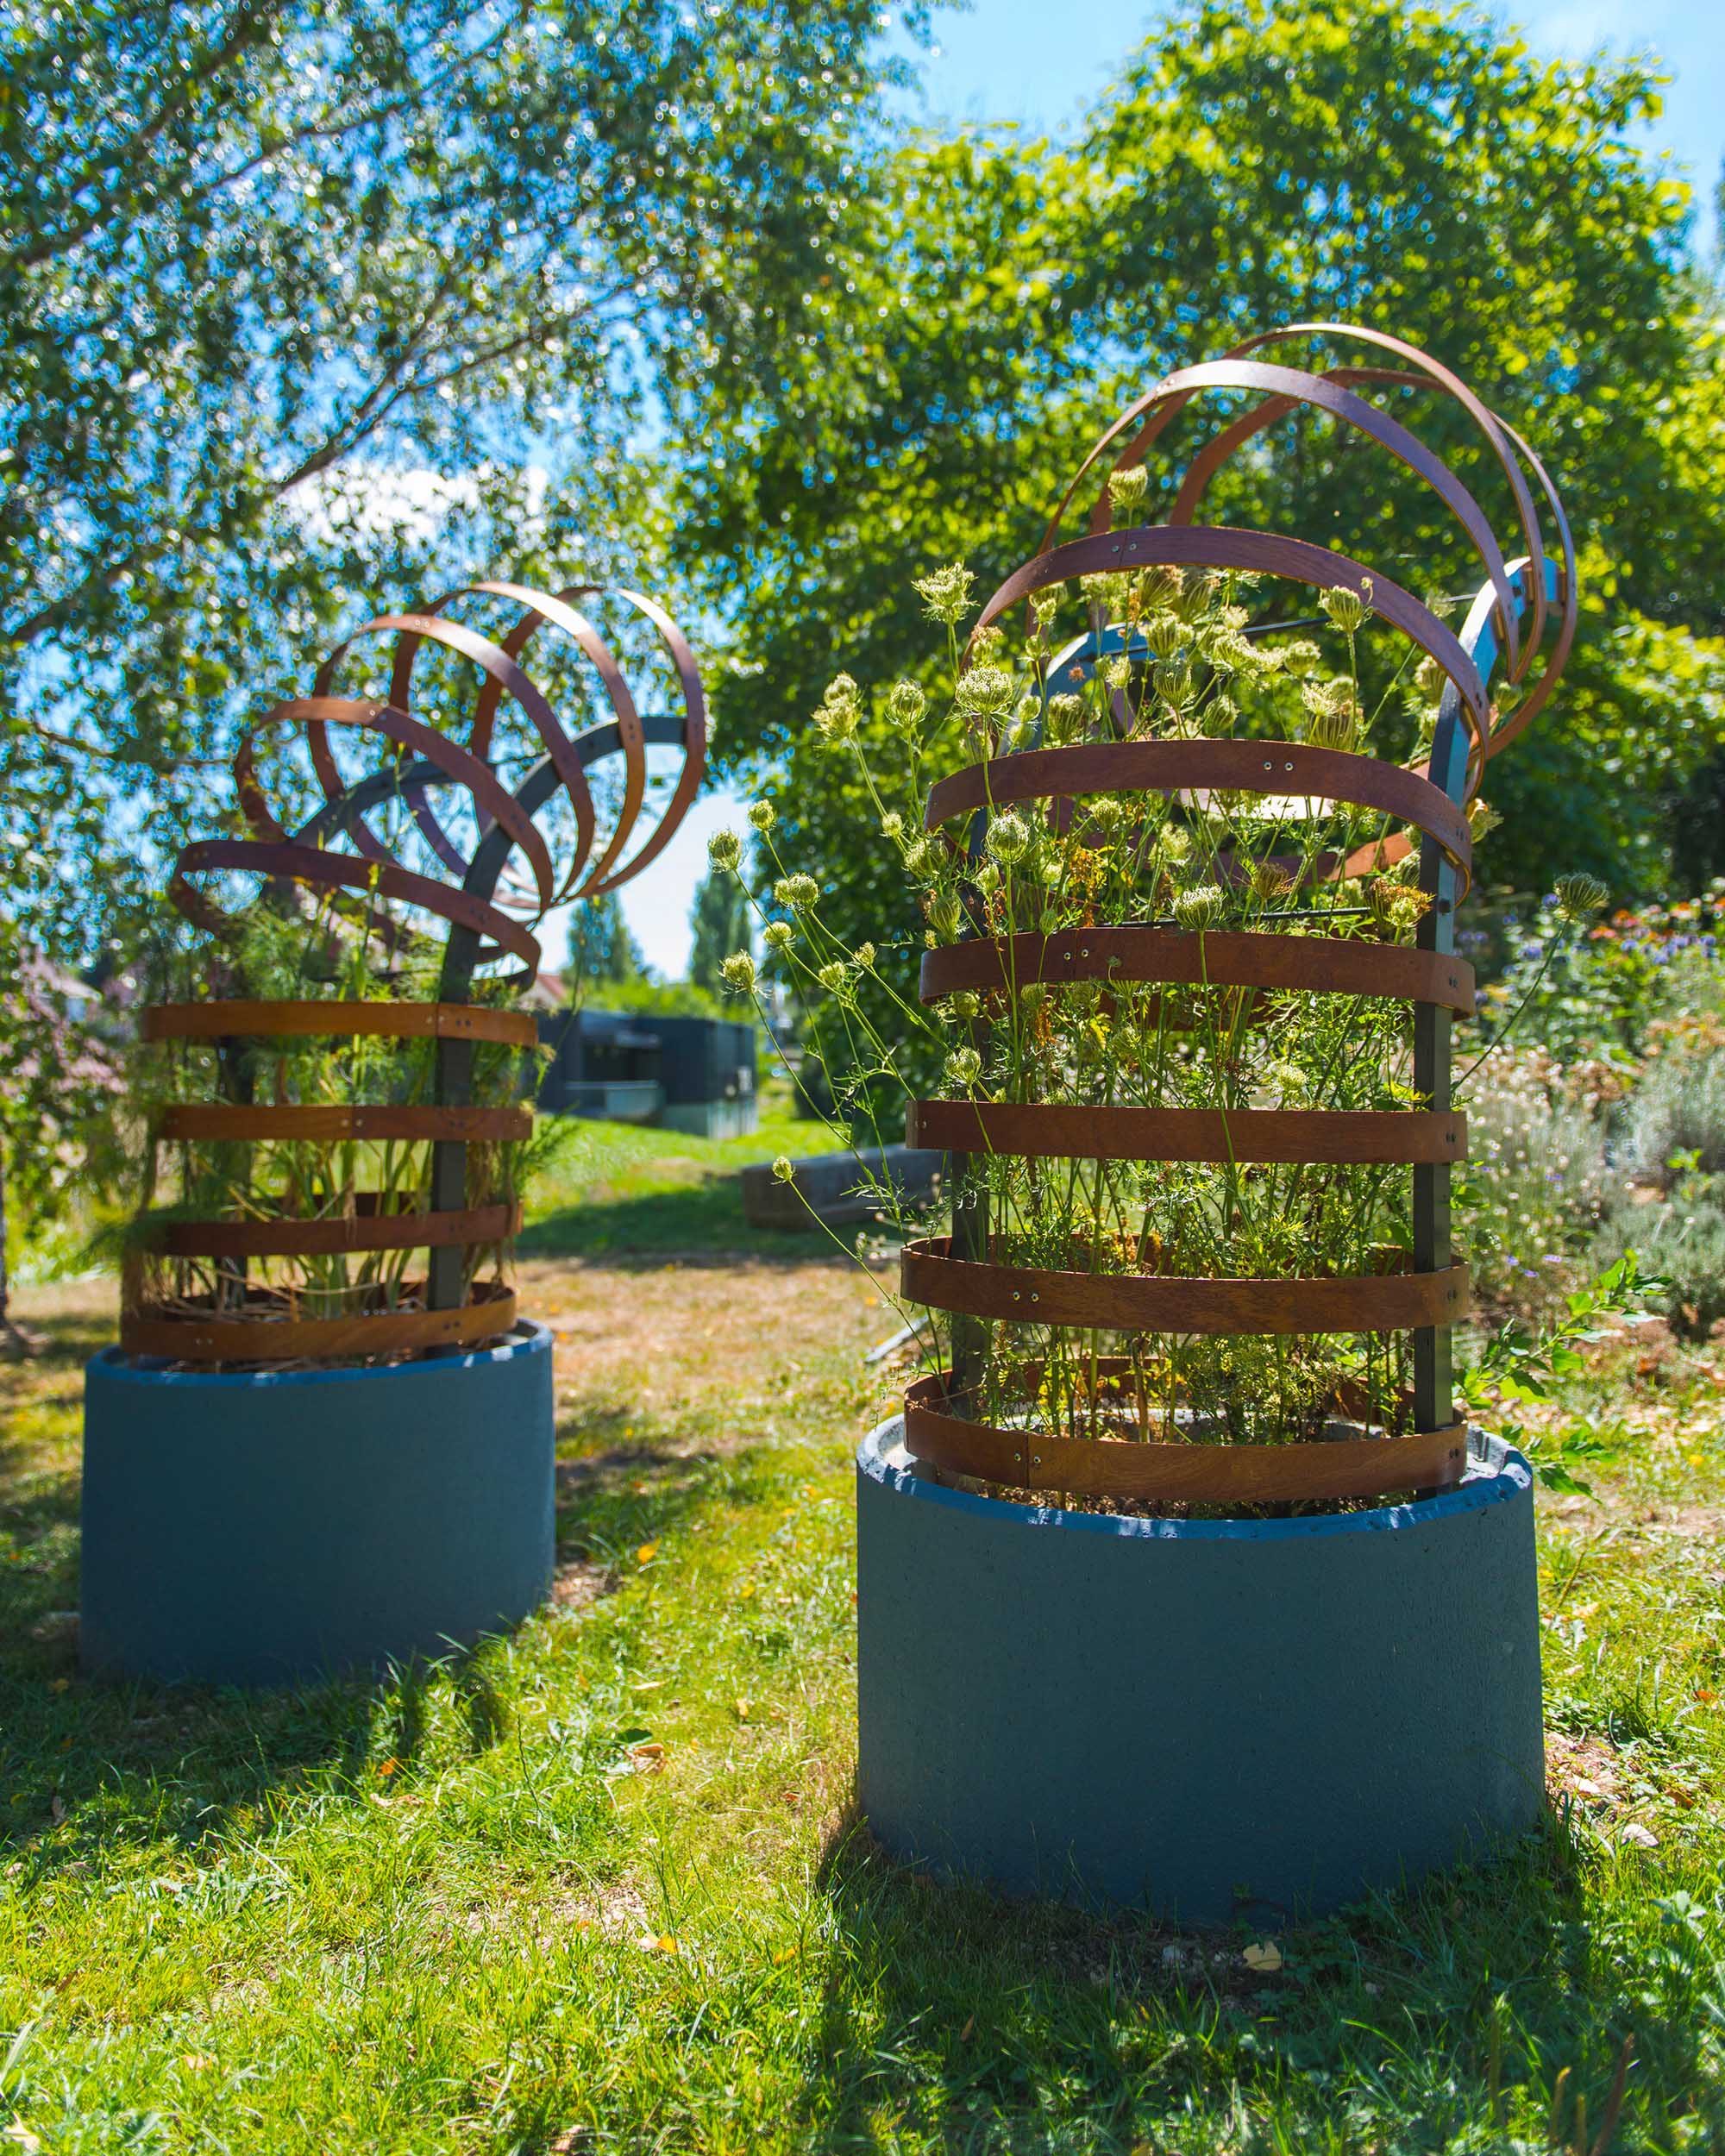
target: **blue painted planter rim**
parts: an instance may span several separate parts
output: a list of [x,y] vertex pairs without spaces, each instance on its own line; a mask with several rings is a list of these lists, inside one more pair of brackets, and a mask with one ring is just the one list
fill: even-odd
[[553,1336],[545,1326],[520,1319],[500,1345],[438,1356],[430,1360],[373,1365],[248,1372],[218,1372],[173,1369],[160,1359],[128,1357],[117,1345],[106,1346],[91,1359],[86,1370],[107,1382],[132,1382],[151,1386],[232,1388],[380,1382],[408,1374],[467,1369],[550,1351]]
[[902,1418],[894,1418],[870,1432],[858,1447],[858,1467],[874,1481],[900,1494],[960,1512],[1040,1528],[1054,1527],[1127,1539],[1209,1540],[1272,1540],[1402,1531],[1477,1512],[1515,1498],[1532,1488],[1532,1470],[1522,1454],[1475,1426],[1469,1429],[1471,1463],[1462,1484],[1431,1500],[1346,1514],[1293,1520],[1200,1521],[1131,1514],[1102,1514],[1020,1504],[944,1487],[919,1477],[902,1460]]

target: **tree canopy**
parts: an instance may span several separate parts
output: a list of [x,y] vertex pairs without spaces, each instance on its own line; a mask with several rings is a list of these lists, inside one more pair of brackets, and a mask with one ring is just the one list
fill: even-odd
[[692,943],[688,977],[693,984],[715,997],[722,993],[720,968],[727,956],[750,948],[751,923],[744,894],[734,876],[711,869],[698,885],[691,911]]
[[[1725,608],[1716,567],[1725,535],[1725,398],[1716,298],[1689,262],[1687,191],[1629,144],[1627,130],[1658,110],[1658,82],[1647,63],[1545,64],[1479,9],[1440,12],[1391,0],[1196,0],[1150,39],[1070,142],[1022,142],[1009,132],[916,141],[880,160],[866,217],[846,225],[843,295],[835,285],[770,403],[745,387],[723,398],[713,454],[682,467],[685,542],[744,661],[718,684],[719,743],[743,766],[792,755],[797,777],[779,796],[787,814],[813,816],[809,761],[794,749],[834,670],[881,686],[928,650],[909,580],[954,557],[971,561],[984,591],[1031,553],[1086,443],[1156,378],[1268,326],[1336,317],[1390,328],[1450,364],[1525,432],[1552,469],[1583,546],[1589,611],[1565,694],[1491,774],[1509,824],[1495,845],[1498,872],[1523,886],[1586,865],[1627,894],[1666,872],[1665,801],[1725,736]],[[1407,558],[1439,580],[1464,567],[1441,505],[1379,452],[1317,422],[1271,436],[1277,455],[1234,471],[1214,494],[1216,512],[1344,546],[1364,559]],[[1459,418],[1433,399],[1405,417],[1513,530]]]
[[[879,690],[932,655],[911,579],[963,558],[984,590],[1030,553],[1085,447],[1134,393],[1260,328],[1330,317],[1392,328],[1452,365],[1536,444],[1564,493],[1584,555],[1587,613],[1560,699],[1491,773],[1495,874],[1526,890],[1580,867],[1627,897],[1716,867],[1711,826],[1725,774],[1725,344],[1718,297],[1691,260],[1686,191],[1633,143],[1659,97],[1647,62],[1545,63],[1487,13],[1379,0],[1184,0],[1126,64],[1084,122],[1054,141],[1005,129],[905,130],[875,1],[491,0],[234,0],[217,9],[11,0],[0,99],[0,823],[10,943],[75,967],[140,919],[178,838],[230,809],[223,758],[238,717],[304,684],[309,662],[367,606],[429,598],[479,572],[540,576],[674,561],[681,608],[700,624],[721,763],[772,784],[786,849],[854,891],[858,937],[914,933],[911,894],[880,887],[868,859],[869,813],[806,725],[836,671]],[[1467,569],[1440,505],[1389,461],[1321,421],[1283,423],[1218,483],[1213,509],[1461,580]],[[1457,417],[1433,402],[1406,417],[1509,526]],[[0,1052],[23,1041],[27,1013],[0,980]]]
[[238,711],[300,686],[306,658],[366,604],[423,598],[474,572],[597,569],[648,544],[656,507],[622,461],[630,435],[670,384],[771,379],[875,114],[882,68],[871,0],[750,0],[695,11],[674,1],[310,0],[191,10],[164,0],[71,9],[22,0],[6,9],[6,72],[0,91],[0,810],[16,865],[10,906],[47,918],[67,960],[148,837],[170,843],[198,776]]

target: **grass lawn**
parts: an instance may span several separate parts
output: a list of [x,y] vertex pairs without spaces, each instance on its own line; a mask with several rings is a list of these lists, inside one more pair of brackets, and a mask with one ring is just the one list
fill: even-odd
[[793,1156],[835,1150],[837,1142],[824,1125],[792,1115],[787,1086],[770,1083],[763,1091],[760,1128],[747,1137],[722,1141],[618,1124],[571,1122],[565,1125],[568,1149],[537,1186],[530,1220],[518,1246],[523,1256],[598,1257],[700,1251],[823,1257],[835,1254],[834,1240],[812,1223],[806,1234],[755,1232],[744,1220],[737,1170],[784,1153]]
[[[710,1175],[738,1150],[645,1133],[599,1133],[530,1235],[523,1300],[558,1332],[560,1565],[555,1601],[518,1634],[424,1673],[273,1695],[96,1689],[76,1677],[78,1369],[110,1330],[106,1283],[31,1291],[24,1307],[47,1351],[0,1381],[0,2149],[375,2152],[643,2150],[1353,2151],[1592,2149],[1627,2042],[1630,2059],[1615,2149],[1725,2149],[1724,1559],[1717,1507],[1725,1369],[1658,1342],[1614,1352],[1573,1397],[1611,1436],[1592,1499],[1541,1500],[1552,1812],[1540,1838],[1484,1866],[1283,1936],[1279,1972],[1248,1967],[1245,1934],[1200,1939],[939,1887],[875,1853],[853,1812],[852,1449],[888,1384],[860,1361],[894,1318],[853,1268],[750,1237]],[[806,1125],[740,1150],[806,1150]]]

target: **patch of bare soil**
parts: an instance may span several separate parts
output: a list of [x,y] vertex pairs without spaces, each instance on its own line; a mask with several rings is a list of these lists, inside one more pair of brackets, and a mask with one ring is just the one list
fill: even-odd
[[1598,1734],[1575,1735],[1549,1729],[1546,1734],[1547,1786],[1553,1804],[1560,1804],[1566,1797],[1594,1812],[1613,1808],[1622,1800],[1622,1764],[1616,1749]]
[[534,1260],[520,1267],[517,1291],[523,1313],[549,1326],[555,1338],[559,1415],[574,1409],[604,1427],[624,1417],[614,1433],[620,1441],[634,1436],[630,1411],[649,1420],[722,1401],[737,1409],[739,1425],[782,1398],[787,1384],[837,1347],[860,1353],[898,1328],[897,1315],[861,1269],[742,1260],[722,1267],[678,1263],[614,1269],[584,1263]]

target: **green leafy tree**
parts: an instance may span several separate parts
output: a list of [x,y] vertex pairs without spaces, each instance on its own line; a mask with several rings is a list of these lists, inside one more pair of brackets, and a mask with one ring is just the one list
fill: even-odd
[[573,1000],[580,1001],[598,986],[638,981],[648,974],[644,958],[625,921],[617,893],[611,892],[577,906],[571,919],[569,976]]
[[[1319,317],[1388,327],[1444,359],[1506,412],[1546,455],[1578,531],[1589,609],[1565,691],[1490,775],[1509,818],[1493,867],[1523,887],[1584,862],[1625,895],[1669,873],[1665,799],[1725,736],[1716,681],[1722,592],[1716,568],[1725,538],[1725,384],[1714,301],[1686,256],[1687,194],[1627,139],[1658,107],[1657,77],[1643,61],[1545,66],[1480,9],[1442,12],[1393,0],[1196,0],[1146,42],[1070,143],[922,141],[881,161],[869,219],[847,225],[843,263],[771,410],[747,393],[724,401],[712,457],[684,475],[691,556],[726,596],[746,664],[719,681],[715,705],[724,751],[768,767],[799,735],[824,691],[835,646],[860,680],[882,685],[919,649],[911,577],[955,557],[970,561],[983,590],[1031,554],[1086,443],[1165,370],[1210,357],[1257,329]],[[1212,490],[1210,511],[1414,564],[1421,578],[1470,590],[1479,579],[1443,508],[1419,482],[1341,429],[1290,421]],[[1407,422],[1454,466],[1508,537],[1515,530],[1507,494],[1459,416],[1433,398],[1409,402]],[[829,820],[800,758],[796,782],[775,793],[787,822]],[[869,893],[873,928],[893,894]]]
[[750,920],[745,893],[733,875],[710,869],[697,888],[691,912],[693,939],[689,971],[691,982],[714,997],[722,992],[720,968],[726,956],[750,947]]
[[[423,600],[477,573],[595,573],[662,550],[651,492],[624,473],[623,448],[672,391],[697,409],[714,383],[767,385],[805,329],[812,278],[877,122],[883,60],[874,0],[740,0],[697,11],[677,0],[306,0],[190,9],[163,0],[66,8],[14,0],[0,18],[0,824],[4,917],[28,946],[77,966],[144,914],[164,860],[187,830],[230,812],[224,756],[236,718],[304,685],[310,662],[368,606]],[[14,981],[0,981],[0,1038],[28,1023]]]
[[[737,379],[769,375],[779,343],[798,333],[807,265],[875,107],[874,12],[860,0],[755,0],[698,18],[669,0],[535,8],[438,0],[195,11],[154,0],[141,7],[9,9],[6,88],[0,100],[0,664],[5,687],[0,796],[15,843],[58,868],[67,849],[97,847],[117,799],[149,789],[127,833],[166,842],[235,711],[301,680],[304,660],[367,600],[417,598],[441,575],[605,557],[643,511],[618,481],[618,446],[651,394],[707,367]],[[48,894],[26,881],[14,918]]]

